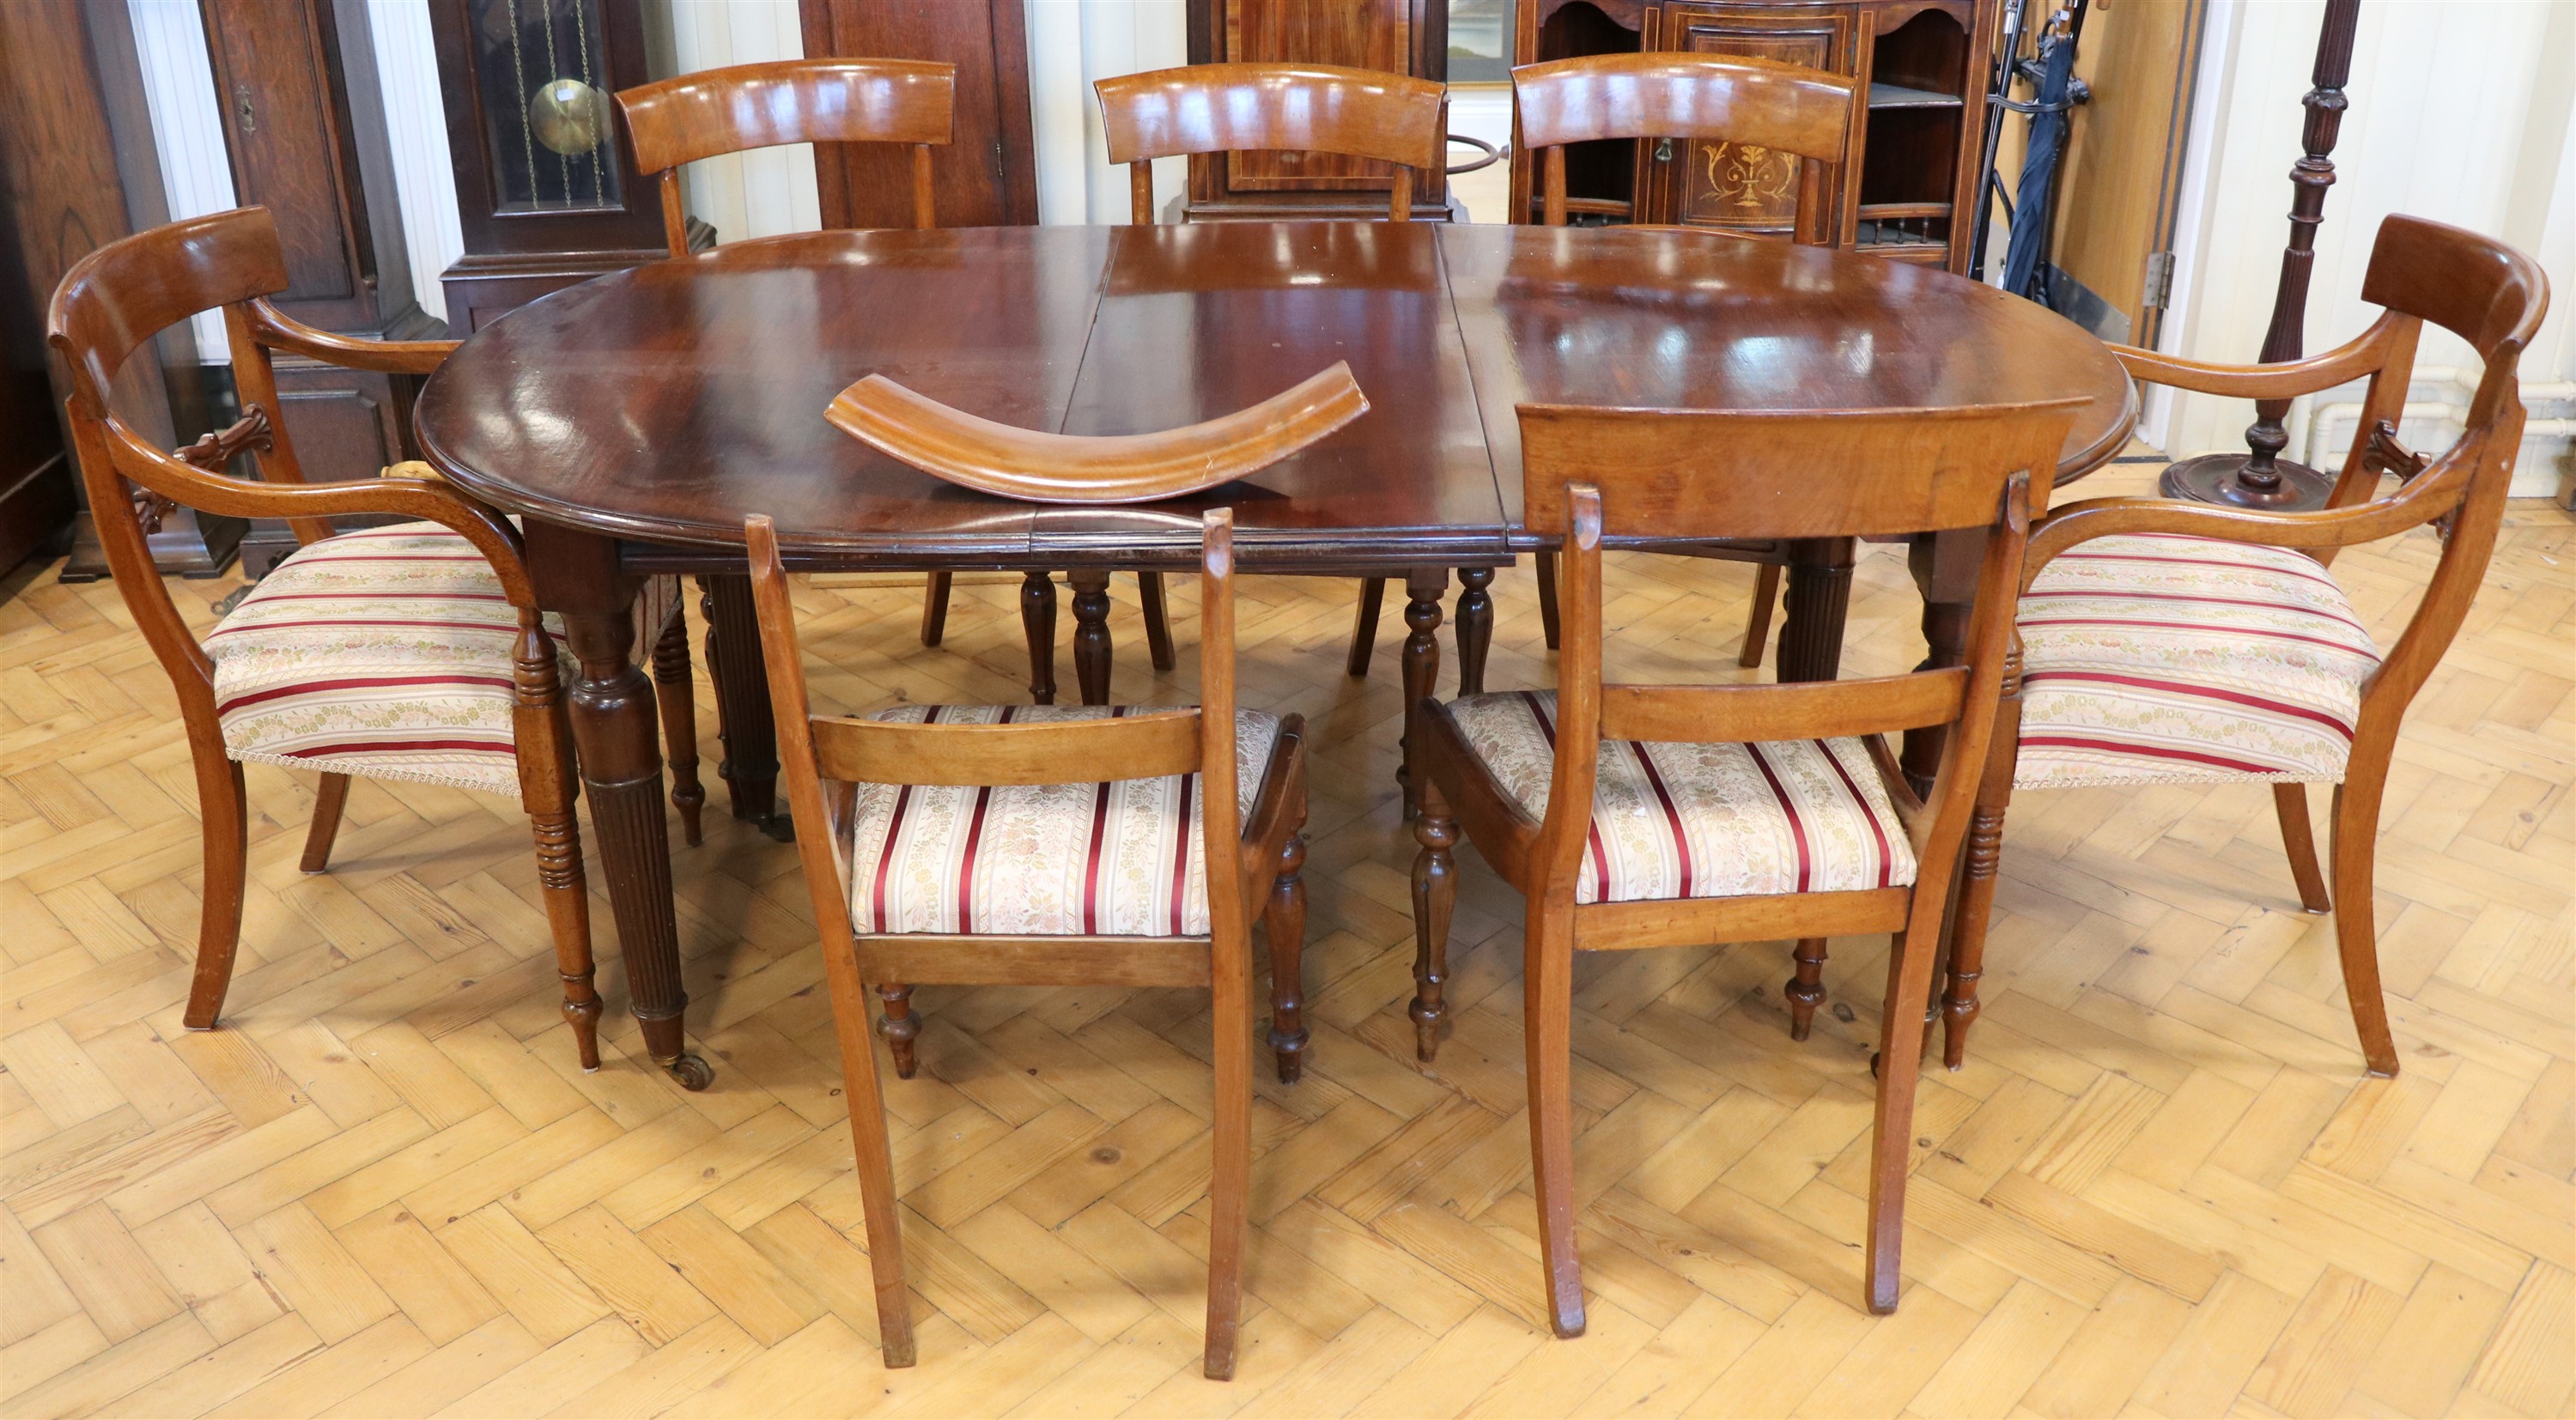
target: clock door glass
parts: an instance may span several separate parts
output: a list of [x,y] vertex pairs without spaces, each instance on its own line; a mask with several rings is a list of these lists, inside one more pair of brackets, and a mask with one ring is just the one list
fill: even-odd
[[597,0],[468,0],[497,212],[507,214],[616,209],[623,206],[603,55],[604,36]]

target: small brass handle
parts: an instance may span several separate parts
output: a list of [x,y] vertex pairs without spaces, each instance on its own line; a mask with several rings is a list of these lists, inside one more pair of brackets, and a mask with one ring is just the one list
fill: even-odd
[[1653,161],[1660,163],[1670,162],[1674,155],[1674,144],[1671,138],[1667,137],[1659,140],[1653,155]]
[[252,90],[248,84],[236,84],[234,99],[239,128],[242,133],[255,133],[257,129]]

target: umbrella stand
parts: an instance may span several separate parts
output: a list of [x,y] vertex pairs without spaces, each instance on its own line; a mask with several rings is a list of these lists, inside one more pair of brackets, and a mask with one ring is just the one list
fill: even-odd
[[2068,0],[2038,35],[2037,58],[2016,60],[2012,73],[2033,84],[2034,98],[2025,102],[2001,94],[1990,96],[1989,103],[2029,117],[2029,137],[2013,200],[2007,206],[2009,224],[2002,288],[2040,304],[2050,305],[2049,259],[2058,199],[2058,177],[2063,165],[2072,109],[2090,98],[2089,88],[2071,74],[2089,0]]

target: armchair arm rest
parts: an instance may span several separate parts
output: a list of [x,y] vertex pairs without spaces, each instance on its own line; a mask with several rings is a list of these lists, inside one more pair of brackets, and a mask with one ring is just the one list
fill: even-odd
[[2333,548],[2377,540],[2444,516],[2456,502],[2473,461],[2446,458],[2434,465],[2436,473],[2413,481],[2393,495],[2357,505],[2306,512],[2257,511],[2157,498],[2119,497],[2084,500],[2054,510],[2034,528],[2025,555],[2020,588],[2026,592],[2049,562],[2081,543],[2106,536],[2163,533],[2203,537],[2228,542],[2298,548]]
[[503,516],[442,482],[396,476],[318,484],[274,484],[251,481],[208,470],[152,447],[111,416],[105,421],[116,472],[148,492],[197,509],[232,517],[313,520],[337,515],[387,514],[434,522],[467,539],[490,562],[510,603],[524,609],[536,606],[519,533]]
[[2397,333],[2400,317],[2385,314],[2360,336],[2334,350],[2300,360],[2250,366],[2197,361],[2118,344],[2109,347],[2133,378],[2208,394],[2257,399],[2286,399],[2336,386],[2377,372],[2384,365],[2386,348]]
[[436,369],[461,342],[452,340],[424,341],[363,340],[320,330],[286,316],[263,296],[248,303],[253,332],[262,344],[341,367],[396,374],[426,374]]

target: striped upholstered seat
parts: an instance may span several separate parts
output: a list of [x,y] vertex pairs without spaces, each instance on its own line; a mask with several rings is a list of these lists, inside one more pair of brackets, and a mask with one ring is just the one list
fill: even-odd
[[[346,533],[300,549],[274,568],[205,639],[226,752],[233,759],[377,778],[419,781],[515,796],[519,793],[514,745],[512,654],[518,620],[485,556],[462,537],[429,522]],[[649,578],[637,605],[639,625],[660,629],[678,609],[677,578]]]
[[[1209,933],[1199,775],[1111,782],[989,787],[860,785],[840,850],[848,864],[852,923],[857,932],[1016,935],[1192,936]],[[1080,720],[1124,715],[1130,707],[910,705],[883,710],[870,718],[903,723],[993,724]],[[1246,710],[1237,713],[1238,801],[1242,812],[1250,815],[1281,728],[1277,716]]]
[[[1910,885],[1917,869],[1912,845],[1860,740],[1846,739],[1748,743],[1602,742],[1595,784],[1594,821],[1576,886],[1576,903],[1838,891]],[[1492,778],[1536,819],[1544,817],[1551,785],[1556,708],[1553,692],[1510,692],[1461,698],[1446,708]]]
[[2024,788],[2224,781],[2339,782],[2343,777],[2364,683],[2380,662],[2379,652],[2328,569],[2296,551],[2172,535],[2101,537],[2050,561],[2021,602],[2019,623],[2025,646],[2025,693],[2015,785]]

